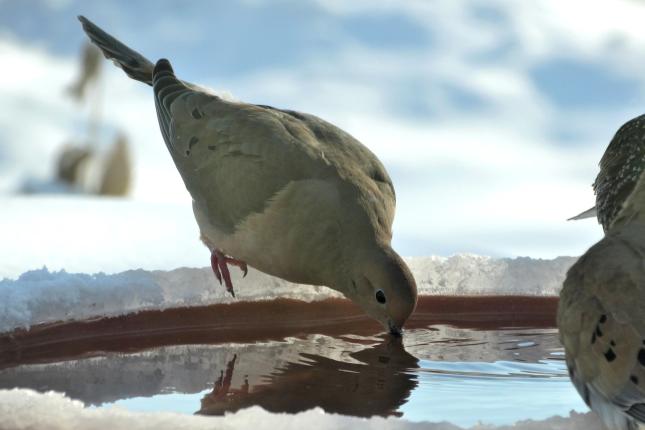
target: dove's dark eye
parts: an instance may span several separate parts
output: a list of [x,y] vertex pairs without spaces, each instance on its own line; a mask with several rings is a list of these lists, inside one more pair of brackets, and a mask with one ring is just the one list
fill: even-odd
[[381,290],[377,290],[375,295],[377,302],[381,303],[382,304],[386,303],[386,298],[384,292]]

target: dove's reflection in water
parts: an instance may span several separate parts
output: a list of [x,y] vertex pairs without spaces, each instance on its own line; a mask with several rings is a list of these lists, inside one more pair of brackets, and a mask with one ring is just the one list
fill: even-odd
[[246,377],[240,388],[231,388],[231,382],[235,371],[236,355],[228,362],[226,369],[221,371],[212,391],[202,399],[199,414],[217,415],[256,405],[272,412],[295,413],[318,407],[328,412],[362,417],[400,415],[399,409],[407,400],[417,385],[417,377],[413,370],[418,368],[418,359],[405,350],[400,339],[387,336],[380,343],[349,354],[341,361],[311,353],[301,353],[298,362],[288,362],[264,377],[264,381],[252,386]]

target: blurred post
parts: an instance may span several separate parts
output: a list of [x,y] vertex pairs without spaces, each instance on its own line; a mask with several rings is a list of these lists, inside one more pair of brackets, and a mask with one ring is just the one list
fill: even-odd
[[98,192],[100,195],[117,196],[121,196],[126,195],[130,188],[131,182],[131,171],[132,169],[129,150],[129,144],[127,139],[124,134],[119,134],[106,157],[104,166],[103,175]]
[[99,151],[100,133],[103,124],[102,113],[101,68],[102,60],[101,51],[89,42],[83,45],[81,52],[79,76],[66,89],[66,93],[79,104],[87,102],[90,108],[88,123],[87,136],[81,140],[82,143],[69,143],[64,146],[57,161],[57,181],[64,184],[77,192],[110,196],[123,196],[127,194],[131,186],[132,174],[132,165],[128,140],[124,133],[118,131],[114,143],[105,151]]

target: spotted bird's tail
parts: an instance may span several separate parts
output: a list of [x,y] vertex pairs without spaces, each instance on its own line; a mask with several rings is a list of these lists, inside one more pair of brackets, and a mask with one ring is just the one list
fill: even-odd
[[123,69],[128,76],[134,79],[145,83],[152,86],[152,81],[154,64],[137,52],[131,49],[107,33],[83,16],[79,16],[78,18],[82,24],[84,30],[92,42],[100,48],[106,58],[112,59],[117,66]]

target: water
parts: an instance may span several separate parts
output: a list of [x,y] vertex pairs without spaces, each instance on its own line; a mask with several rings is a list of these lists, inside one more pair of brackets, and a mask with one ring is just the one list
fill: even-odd
[[499,325],[473,320],[472,314],[467,324],[454,323],[467,318],[451,316],[450,323],[416,318],[402,340],[378,333],[378,328],[310,329],[252,340],[222,342],[211,339],[209,327],[164,329],[163,334],[151,343],[155,329],[148,326],[145,335],[133,336],[123,321],[118,323],[123,333],[116,344],[111,330],[100,332],[91,342],[87,340],[90,332],[74,329],[75,337],[38,336],[38,332],[0,337],[0,388],[24,387],[42,391],[57,390],[94,407],[118,406],[135,411],[169,411],[215,415],[257,405],[273,412],[293,413],[317,407],[331,412],[357,416],[401,416],[412,421],[448,421],[461,426],[471,426],[479,422],[500,425],[527,419],[542,419],[555,415],[568,415],[571,410],[583,412],[587,409],[568,380],[563,353],[552,323],[542,321],[538,324]]

